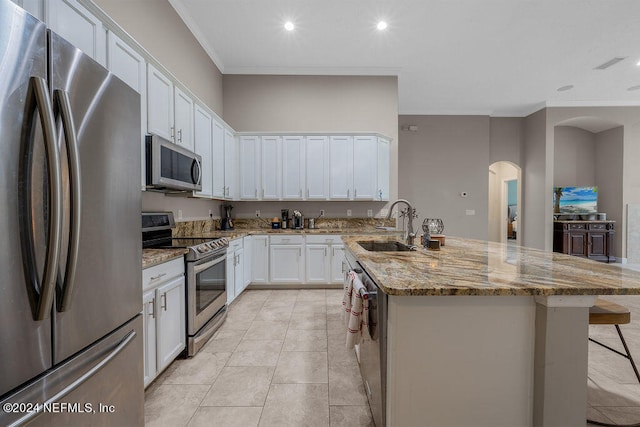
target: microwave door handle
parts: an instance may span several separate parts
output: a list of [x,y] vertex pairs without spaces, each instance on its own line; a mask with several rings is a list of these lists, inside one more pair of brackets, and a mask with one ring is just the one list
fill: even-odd
[[[202,172],[201,169],[201,165],[197,158],[194,158],[193,161],[191,169],[191,177],[194,184],[199,184],[201,181]],[[194,166],[196,167],[198,172],[197,177],[198,178],[194,178]]]
[[[50,206],[49,207],[47,251],[41,283],[38,285],[35,263],[33,256],[33,246],[31,202],[31,180],[28,176],[24,179],[25,185],[21,190],[24,198],[21,204],[23,210],[21,227],[27,235],[22,234],[23,246],[23,252],[29,260],[26,268],[30,271],[32,288],[28,288],[32,304],[34,320],[38,321],[47,318],[50,314],[56,284],[60,254],[60,238],[62,230],[62,186],[60,157],[56,141],[55,130],[55,122],[47,85],[43,78],[34,76],[30,78],[26,110],[30,113],[26,114],[26,120],[32,123],[36,108],[39,113],[48,166],[48,177]],[[24,166],[28,173],[29,167]]]
[[68,310],[71,303],[71,296],[75,282],[75,278],[79,253],[81,221],[81,191],[80,160],[77,141],[77,134],[74,123],[70,100],[67,92],[59,89],[54,91],[54,101],[60,110],[60,114],[62,123],[68,156],[71,188],[71,205],[69,247],[69,252],[66,264],[64,280],[57,299],[57,310],[61,312]]

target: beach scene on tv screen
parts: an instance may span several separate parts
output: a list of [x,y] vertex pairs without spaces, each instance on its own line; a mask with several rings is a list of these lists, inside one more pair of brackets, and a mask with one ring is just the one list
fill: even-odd
[[597,187],[554,187],[554,213],[597,213]]

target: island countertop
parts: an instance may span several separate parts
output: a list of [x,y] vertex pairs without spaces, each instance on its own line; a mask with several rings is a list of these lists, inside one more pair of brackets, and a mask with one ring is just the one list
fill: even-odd
[[410,296],[416,295],[433,296],[450,296],[459,295],[482,296],[502,296],[513,295],[528,296],[575,295],[611,295],[640,294],[640,272],[613,265],[557,253],[487,241],[446,237],[446,244],[438,251],[427,250],[419,246],[415,252],[370,252],[361,247],[357,241],[389,241],[394,239],[387,236],[343,236],[346,247],[358,260],[366,271],[387,295]]

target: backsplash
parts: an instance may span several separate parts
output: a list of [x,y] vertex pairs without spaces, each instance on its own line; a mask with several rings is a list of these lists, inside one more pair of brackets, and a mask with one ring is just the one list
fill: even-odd
[[[374,232],[380,230],[375,228],[380,226],[389,227],[396,227],[396,219],[366,218],[318,218],[315,222],[315,229],[320,230],[324,229],[329,230],[347,230],[370,231]],[[176,227],[173,231],[173,237],[190,236],[196,236],[201,234],[220,230],[221,219],[214,218],[206,220],[199,220],[180,222],[176,222]],[[269,220],[262,218],[241,218],[234,220],[235,229],[240,230],[244,229],[248,230],[271,229],[271,224]]]

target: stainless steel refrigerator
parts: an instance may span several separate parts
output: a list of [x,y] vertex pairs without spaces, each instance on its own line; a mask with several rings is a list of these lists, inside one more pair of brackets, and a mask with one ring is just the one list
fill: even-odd
[[140,101],[139,94],[12,2],[0,0],[0,425],[140,425],[144,422],[143,360],[141,306],[141,286]]

